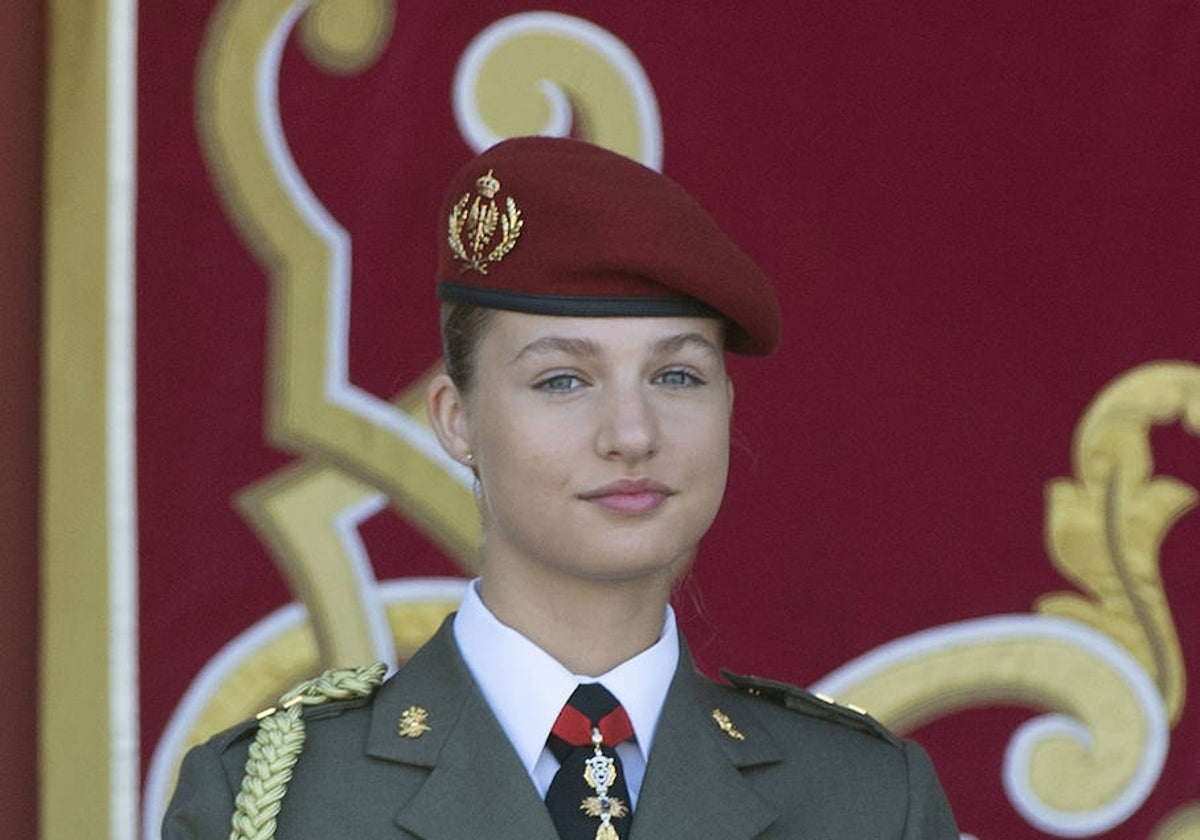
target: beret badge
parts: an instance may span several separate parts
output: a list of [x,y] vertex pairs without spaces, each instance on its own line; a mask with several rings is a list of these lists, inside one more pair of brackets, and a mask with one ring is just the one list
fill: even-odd
[[486,174],[477,179],[474,198],[470,193],[464,194],[453,207],[448,219],[448,243],[455,260],[462,263],[461,272],[474,271],[486,275],[489,263],[498,262],[511,251],[520,236],[524,221],[514,199],[510,196],[504,199],[504,211],[500,211],[495,198],[501,186],[490,169]]

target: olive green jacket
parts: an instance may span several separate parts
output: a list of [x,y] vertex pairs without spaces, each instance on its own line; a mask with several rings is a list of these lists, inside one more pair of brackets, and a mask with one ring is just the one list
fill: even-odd
[[[741,688],[717,685],[698,674],[684,648],[662,712],[628,840],[791,838],[810,840],[958,840],[954,820],[926,754],[915,744],[898,740],[874,722],[779,684],[739,680]],[[278,817],[277,840],[377,840],[409,838],[432,840],[558,840],[548,812],[463,662],[448,620],[435,637],[371,697],[311,707],[305,711],[307,738]],[[250,722],[226,731],[188,753],[164,821],[163,840],[228,840],[234,800],[256,724]],[[429,730],[414,738],[399,734],[399,717],[413,705],[427,711]]]

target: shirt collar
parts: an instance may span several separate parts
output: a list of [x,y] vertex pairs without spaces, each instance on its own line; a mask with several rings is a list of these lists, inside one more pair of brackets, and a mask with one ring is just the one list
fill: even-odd
[[454,621],[455,640],[470,672],[525,767],[530,773],[541,754],[552,725],[577,684],[600,681],[624,707],[634,729],[638,747],[644,759],[649,756],[662,707],[680,655],[674,611],[667,605],[662,632],[656,644],[597,678],[573,674],[526,637],[499,621],[479,598],[477,579],[468,586]]

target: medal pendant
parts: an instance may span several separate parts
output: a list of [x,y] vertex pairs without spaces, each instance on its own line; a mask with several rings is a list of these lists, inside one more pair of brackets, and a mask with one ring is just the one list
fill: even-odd
[[587,782],[598,794],[602,795],[615,783],[617,774],[614,760],[601,754],[598,749],[596,755],[588,759],[585,764],[584,777]]
[[600,823],[597,829],[595,840],[619,840],[619,836],[615,828],[607,820]]
[[579,807],[587,816],[603,818],[606,813],[613,819],[619,819],[627,816],[629,812],[628,808],[622,799],[614,797],[605,797],[603,800],[599,797],[594,796],[585,798]]

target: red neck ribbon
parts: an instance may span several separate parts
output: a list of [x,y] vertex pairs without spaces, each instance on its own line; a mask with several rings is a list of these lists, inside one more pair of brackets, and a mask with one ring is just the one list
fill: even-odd
[[[552,728],[552,733],[573,746],[583,746],[591,744],[592,734],[592,724],[588,717],[570,704],[565,704]],[[599,721],[598,725],[604,746],[614,746],[633,736],[634,732],[632,725],[623,707],[619,705]]]

